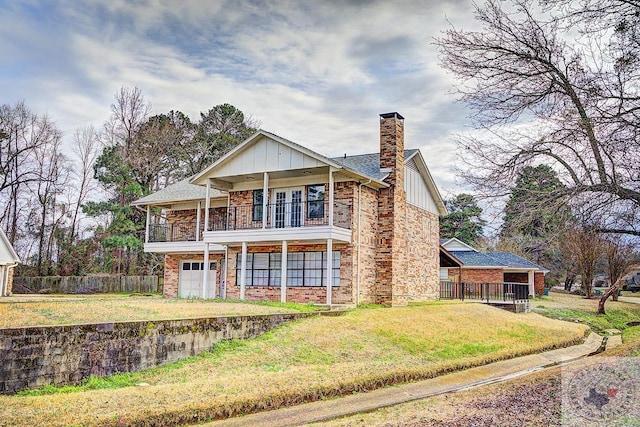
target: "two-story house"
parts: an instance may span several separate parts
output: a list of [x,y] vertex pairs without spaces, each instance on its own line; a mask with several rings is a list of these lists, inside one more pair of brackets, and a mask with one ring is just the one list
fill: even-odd
[[404,118],[396,112],[380,115],[380,152],[369,154],[329,158],[279,136],[260,130],[197,175],[136,201],[134,205],[147,208],[145,251],[165,254],[164,295],[168,297],[213,297],[341,304],[378,303],[397,305],[437,298],[439,289],[439,216],[446,213],[444,204],[419,150],[404,150]]

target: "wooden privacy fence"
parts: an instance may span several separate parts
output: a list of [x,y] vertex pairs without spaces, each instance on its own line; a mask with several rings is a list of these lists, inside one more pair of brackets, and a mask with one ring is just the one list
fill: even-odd
[[149,276],[57,276],[35,277],[15,277],[13,283],[13,294],[39,293],[43,292],[52,293],[75,294],[102,293],[131,292],[161,292],[162,284],[162,279],[155,275]]

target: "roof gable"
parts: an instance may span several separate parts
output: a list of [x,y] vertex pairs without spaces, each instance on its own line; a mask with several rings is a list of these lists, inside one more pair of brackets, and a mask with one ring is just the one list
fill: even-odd
[[[431,198],[431,203],[434,204],[438,215],[444,215],[448,214],[445,204],[429,170],[419,149],[405,150],[405,165],[412,163],[416,167],[419,174],[422,177],[423,183],[419,185],[426,185],[428,193]],[[410,173],[413,177],[416,173],[410,170],[406,170],[405,177],[405,184],[409,183],[409,175]]]
[[269,172],[313,168],[324,166],[331,166],[340,168],[339,164],[319,154],[300,145],[263,130],[259,130],[228,153],[198,174],[189,181],[194,184],[205,184],[207,178],[211,178]]
[[441,239],[441,245],[450,252],[455,251],[465,251],[478,252],[476,249],[469,245],[456,238],[452,238],[448,239]]
[[4,232],[0,228],[0,265],[12,264],[21,262],[20,260]]

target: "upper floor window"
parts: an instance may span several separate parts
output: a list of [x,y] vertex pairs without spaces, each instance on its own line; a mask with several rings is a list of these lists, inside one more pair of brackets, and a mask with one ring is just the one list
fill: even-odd
[[324,216],[325,184],[319,184],[317,185],[311,185],[307,186],[307,218],[312,219],[323,218]]
[[252,221],[262,221],[263,217],[263,190],[261,189],[259,190],[253,190],[253,212],[252,217],[253,215]]

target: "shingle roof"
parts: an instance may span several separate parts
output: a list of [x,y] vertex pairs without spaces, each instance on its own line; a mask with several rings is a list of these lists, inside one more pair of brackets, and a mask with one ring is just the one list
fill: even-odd
[[501,252],[493,252],[485,253],[470,251],[448,251],[463,263],[465,267],[493,267],[527,269],[536,269],[542,271],[546,271],[546,269],[519,256],[511,253]]
[[[368,153],[370,154],[365,154],[331,158],[331,160],[343,166],[353,170],[371,178],[381,181],[388,176],[388,172],[380,172],[380,153]],[[418,151],[417,149],[404,150],[404,155],[405,159],[410,157]]]
[[[168,186],[151,194],[137,200],[132,203],[132,205],[145,205],[166,203],[180,201],[204,200],[206,196],[206,188],[202,186],[191,184],[189,182],[190,178],[188,178]],[[211,188],[211,197],[216,197],[226,194],[218,190]]]

